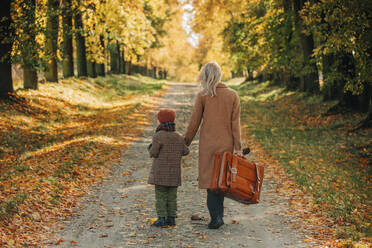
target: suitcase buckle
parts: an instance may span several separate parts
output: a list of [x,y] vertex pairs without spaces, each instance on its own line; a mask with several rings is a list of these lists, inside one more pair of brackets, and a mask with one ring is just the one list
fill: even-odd
[[237,168],[231,168],[231,173],[233,174],[237,174]]

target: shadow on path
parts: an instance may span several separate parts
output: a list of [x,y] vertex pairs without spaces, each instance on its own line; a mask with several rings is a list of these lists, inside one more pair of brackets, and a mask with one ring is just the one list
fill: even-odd
[[[304,235],[291,227],[289,217],[284,216],[288,206],[283,199],[278,199],[278,195],[270,192],[272,183],[264,180],[262,196],[262,203],[255,205],[246,206],[228,199],[225,202],[225,225],[218,230],[207,230],[209,215],[205,205],[206,191],[197,189],[197,138],[191,146],[191,154],[184,159],[183,168],[183,183],[178,192],[178,215],[176,227],[160,229],[150,226],[149,219],[156,217],[154,191],[153,186],[147,184],[147,179],[151,165],[151,160],[146,149],[151,140],[156,124],[155,112],[152,125],[145,128],[143,135],[124,152],[121,164],[115,166],[110,176],[102,184],[97,186],[81,200],[81,207],[76,209],[76,215],[62,223],[66,227],[56,236],[64,240],[58,247],[203,247],[252,247],[256,248],[301,247],[309,247],[309,243],[303,244]],[[176,121],[177,130],[183,134],[187,126],[195,95],[198,89],[195,85],[187,84],[170,83],[170,87],[164,96],[158,109],[163,108],[170,108],[175,109],[177,114]],[[190,218],[194,213],[204,217],[202,221],[191,221]]]

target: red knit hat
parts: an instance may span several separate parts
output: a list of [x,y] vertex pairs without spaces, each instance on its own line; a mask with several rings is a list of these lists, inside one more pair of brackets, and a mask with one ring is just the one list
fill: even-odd
[[174,111],[169,109],[164,109],[159,111],[157,116],[160,123],[170,122],[174,122],[176,115]]

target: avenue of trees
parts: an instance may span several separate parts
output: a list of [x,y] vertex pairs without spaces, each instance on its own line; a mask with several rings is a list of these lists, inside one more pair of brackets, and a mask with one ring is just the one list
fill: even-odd
[[[372,1],[364,0],[264,0],[207,0],[203,1],[193,0],[195,15],[193,22],[193,28],[200,36],[198,49],[201,56],[197,58],[200,65],[215,56],[224,66],[228,66],[237,74],[244,72],[248,80],[255,78],[265,80],[270,80],[289,88],[306,92],[310,94],[322,94],[325,100],[338,100],[339,102],[329,113],[339,112],[346,108],[370,113],[363,125],[371,125],[372,105],[371,99],[372,91],[372,65],[371,61],[372,49]],[[220,49],[224,53],[217,53]]]
[[167,78],[167,72],[165,63],[158,62],[162,59],[157,53],[164,45],[167,35],[165,28],[175,20],[179,22],[179,16],[183,14],[177,0],[61,0],[4,0],[0,12],[0,98],[5,99],[14,91],[11,70],[13,65],[21,65],[23,72],[24,89],[37,89],[40,75],[44,75],[46,81],[57,82],[61,77],[66,78],[75,76],[80,77],[91,77],[104,76],[107,72],[117,74],[126,74],[139,73],[156,78]]
[[[368,113],[366,119],[360,126],[370,126],[372,122],[372,65],[371,61],[372,47],[372,1],[364,0],[165,0],[3,0],[0,12],[0,98],[7,98],[13,90],[11,71],[12,64],[22,65],[24,76],[24,88],[36,89],[41,74],[47,81],[56,82],[62,77],[89,77],[104,76],[107,72],[117,74],[124,73],[128,74],[137,73],[158,78],[165,78],[170,75],[178,80],[194,80],[196,73],[206,61],[215,60],[220,63],[226,78],[237,75],[245,75],[248,79],[270,80],[291,89],[306,92],[310,94],[321,94],[325,101],[336,99],[339,103],[329,110],[328,114],[337,113],[346,109]],[[182,29],[184,8],[186,4],[193,17],[191,23],[192,29],[198,36],[198,44],[193,48],[187,41],[188,37],[186,31]]]

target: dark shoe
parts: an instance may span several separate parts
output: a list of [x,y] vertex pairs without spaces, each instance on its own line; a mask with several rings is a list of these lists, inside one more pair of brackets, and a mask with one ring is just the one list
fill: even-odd
[[164,227],[168,224],[166,224],[166,220],[165,217],[158,217],[158,219],[151,225],[153,226],[160,227]]
[[217,217],[217,218],[211,220],[211,221],[208,225],[208,229],[217,229],[221,227],[224,223],[222,218],[221,217]]
[[166,220],[166,224],[170,226],[175,226],[176,225],[175,218],[175,217],[168,216],[168,218]]

